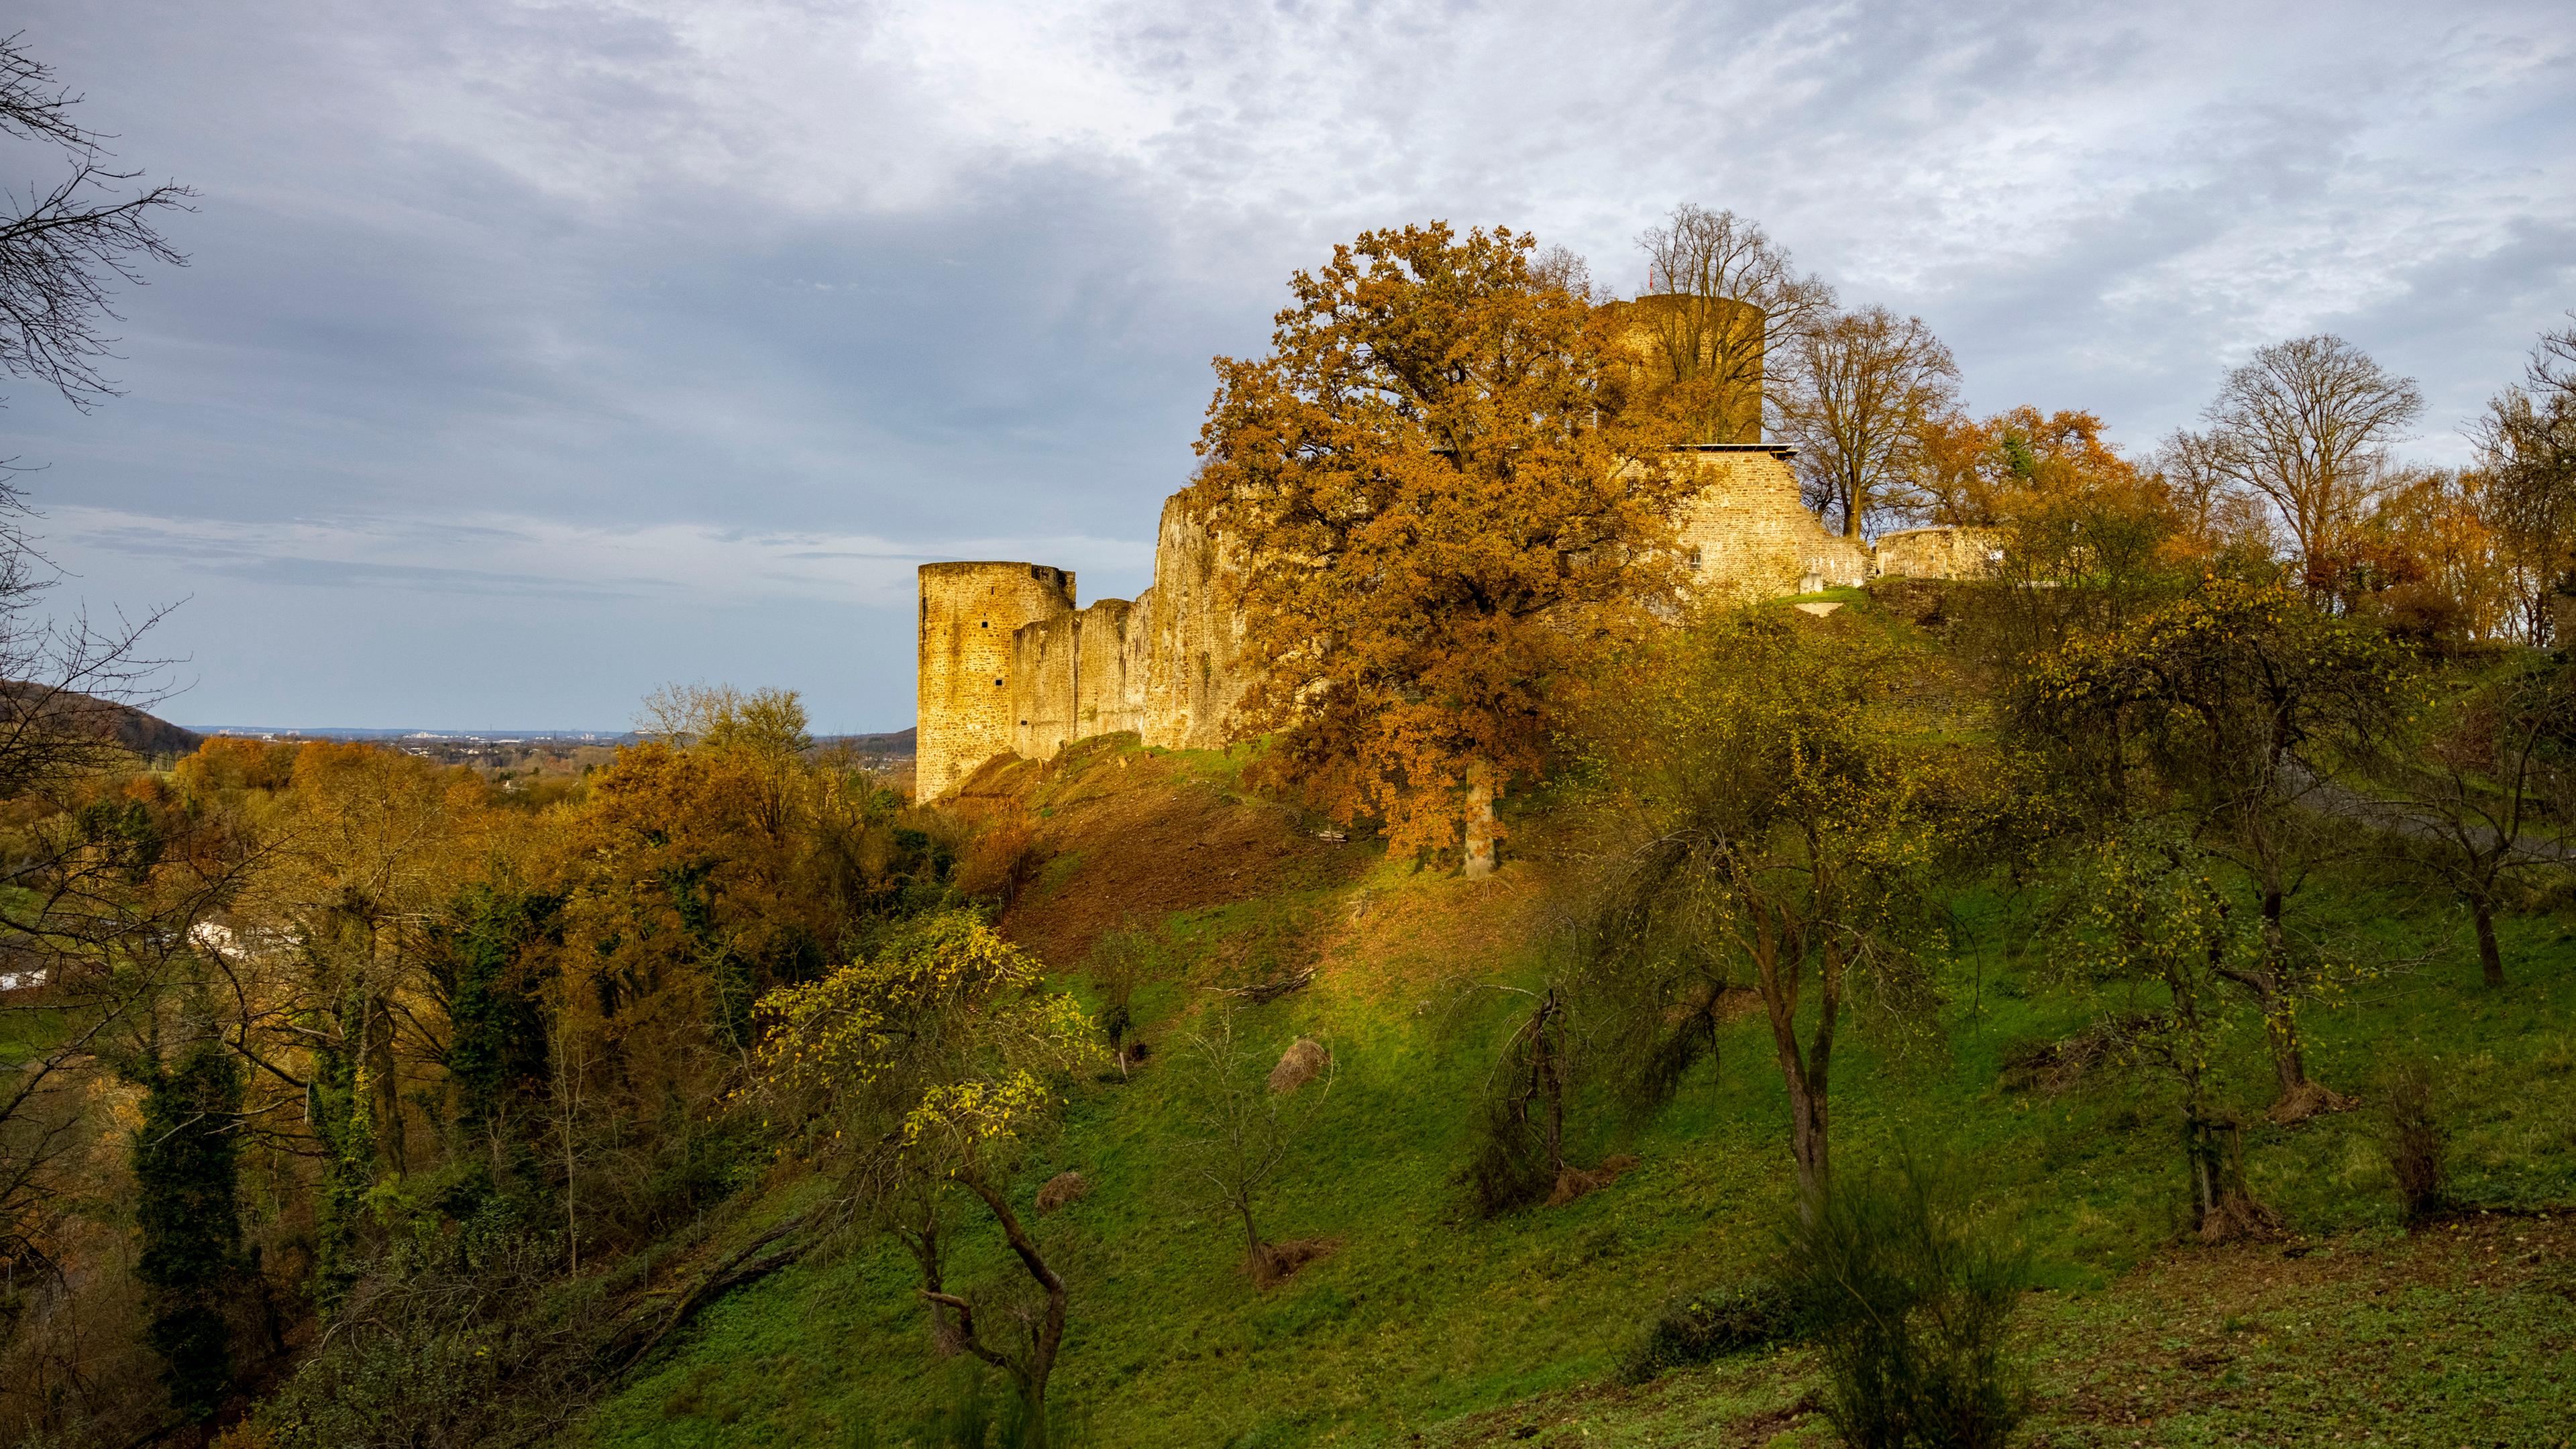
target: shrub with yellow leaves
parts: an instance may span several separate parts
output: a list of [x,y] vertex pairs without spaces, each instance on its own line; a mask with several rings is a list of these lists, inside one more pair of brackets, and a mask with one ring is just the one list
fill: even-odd
[[[976,911],[955,910],[915,919],[893,933],[873,958],[838,968],[816,982],[774,990],[762,999],[761,1080],[777,1104],[797,1113],[814,1158],[842,1170],[852,1205],[866,1209],[905,1242],[921,1268],[921,1295],[932,1307],[934,1333],[1008,1374],[1021,1393],[1042,1443],[1046,1388],[1064,1333],[1067,1289],[1008,1199],[1012,1151],[1057,1105],[1060,1082],[1104,1059],[1096,1029],[1069,996],[1044,991],[1041,963],[1000,936]],[[979,1331],[973,1299],[947,1291],[938,1196],[960,1189],[982,1204],[1044,1301],[1021,1348],[989,1343]]]

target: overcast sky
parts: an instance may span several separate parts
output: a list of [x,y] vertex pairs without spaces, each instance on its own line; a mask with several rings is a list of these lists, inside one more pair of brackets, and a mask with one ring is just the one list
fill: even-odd
[[[189,689],[163,708],[180,722],[323,726],[618,728],[667,679],[799,688],[822,731],[897,729],[912,722],[914,565],[943,557],[1023,558],[1076,569],[1084,601],[1144,587],[1160,501],[1185,480],[1212,355],[1260,349],[1288,273],[1365,228],[1431,218],[1513,224],[1574,248],[1623,292],[1643,280],[1634,237],[1680,200],[1749,214],[1845,297],[1921,314],[1956,350],[1972,407],[2092,408],[2134,449],[2191,420],[2227,368],[2266,340],[2331,329],[2421,382],[2431,405],[2413,454],[2458,461],[2460,426],[2576,298],[2576,6],[2537,4],[1582,4],[859,3],[41,0],[14,13],[129,163],[198,188],[199,210],[166,228],[193,261],[123,298],[121,396],[86,416],[24,382],[7,386],[0,452],[46,468],[31,478],[65,606],[134,610],[185,599],[161,631]],[[8,150],[9,182],[51,175],[48,154]]]

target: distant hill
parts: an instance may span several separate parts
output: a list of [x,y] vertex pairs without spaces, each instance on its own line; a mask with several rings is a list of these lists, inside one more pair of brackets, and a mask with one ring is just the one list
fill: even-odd
[[816,737],[814,744],[819,748],[827,749],[837,746],[845,746],[854,753],[876,757],[889,761],[912,758],[916,752],[916,727],[894,732]]
[[205,736],[126,704],[28,682],[0,682],[0,728],[37,721],[65,730],[113,741],[120,746],[146,756],[179,755],[195,752]]

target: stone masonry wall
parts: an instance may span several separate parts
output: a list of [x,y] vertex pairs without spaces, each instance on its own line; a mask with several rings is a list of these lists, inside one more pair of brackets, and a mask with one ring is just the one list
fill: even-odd
[[1075,615],[1079,667],[1075,683],[1073,719],[1067,741],[1140,728],[1141,689],[1128,678],[1126,635],[1141,606],[1124,600],[1098,600]]
[[1773,444],[1702,445],[1689,453],[1705,482],[1680,519],[1679,542],[1699,589],[1744,602],[1797,594],[1805,577],[1814,576],[1826,586],[1861,584],[1871,573],[1868,548],[1829,532],[1801,501],[1797,480],[1788,463],[1793,451]]
[[2000,542],[1991,531],[1973,528],[1929,527],[1884,534],[1876,542],[1875,563],[1878,574],[1928,579],[1957,579],[1977,577],[1986,570]]
[[1013,728],[1009,749],[1024,758],[1047,759],[1064,743],[1078,737],[1074,710],[1081,663],[1081,614],[1070,609],[1020,626],[1012,636],[1008,679]]
[[[1004,753],[1045,760],[1074,740],[1133,729],[1150,747],[1219,749],[1234,738],[1234,714],[1246,690],[1241,617],[1224,604],[1228,576],[1247,566],[1179,494],[1166,501],[1158,531],[1154,584],[1131,602],[1111,599],[1074,609],[1072,573],[1018,562],[923,565],[917,790],[927,800],[951,790],[986,760]],[[1828,586],[1859,584],[1877,572],[1907,572],[1919,577],[1962,577],[1982,566],[1987,541],[1973,530],[1913,530],[1882,539],[1879,553],[1829,532],[1801,502],[1787,448],[1760,444],[1709,444],[1689,451],[1704,484],[1680,520],[1679,536],[1700,589],[1745,602],[1795,594],[1811,579]]]
[[1179,494],[1167,500],[1157,543],[1155,584],[1133,601],[1101,600],[1081,610],[1050,613],[1015,630],[1006,671],[1012,725],[1009,749],[1025,758],[1046,759],[1072,740],[1133,730],[1149,745],[1165,748],[1218,748],[1231,740],[1230,718],[1243,693],[1240,619],[1223,603],[1224,571],[1235,566],[1227,551]]
[[917,703],[916,792],[924,800],[946,793],[988,758],[1012,750],[1015,744],[1014,635],[1024,624],[1072,613],[1075,581],[1072,572],[1019,562],[959,562],[922,565],[918,571],[920,602]]
[[1241,673],[1243,620],[1224,600],[1228,577],[1243,565],[1181,494],[1166,501],[1158,533],[1155,576],[1141,674],[1130,673],[1130,680],[1140,685],[1138,730],[1148,746],[1211,750],[1232,741],[1231,718],[1248,685]]

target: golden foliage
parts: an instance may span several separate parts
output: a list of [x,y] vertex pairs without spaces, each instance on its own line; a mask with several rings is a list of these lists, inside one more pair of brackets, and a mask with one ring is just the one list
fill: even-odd
[[1627,364],[1605,319],[1586,301],[1532,274],[1530,237],[1501,228],[1458,234],[1435,223],[1367,234],[1290,283],[1297,301],[1278,315],[1269,357],[1217,360],[1220,383],[1197,447],[1204,461],[1192,494],[1248,561],[1237,584],[1256,681],[1244,706],[1254,727],[1285,730],[1284,761],[1338,815],[1383,814],[1401,853],[1454,846],[1472,781],[1485,771],[1498,783],[1536,771],[1544,759],[1548,700],[1563,673],[1676,587],[1670,526],[1685,483],[1666,455],[1675,430],[1667,411],[1617,407]]
[[774,990],[759,1003],[765,1031],[757,1062],[771,1088],[805,1100],[837,1141],[855,1117],[861,1129],[852,1145],[881,1144],[888,1128],[905,1155],[940,1175],[970,1173],[1056,1100],[1043,1079],[1105,1060],[1090,1022],[1067,994],[1042,992],[1043,966],[1004,940],[974,912],[959,910],[923,917],[894,934],[874,957],[833,970],[817,982]]

